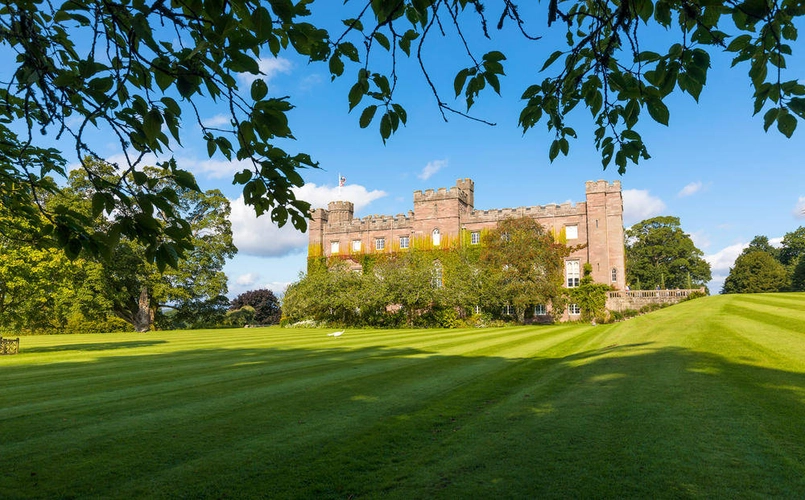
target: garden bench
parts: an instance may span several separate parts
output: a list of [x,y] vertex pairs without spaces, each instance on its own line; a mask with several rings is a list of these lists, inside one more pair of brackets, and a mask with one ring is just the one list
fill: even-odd
[[7,354],[17,354],[19,351],[19,344],[20,340],[19,337],[15,339],[10,339],[4,338],[0,335],[0,354],[4,355]]

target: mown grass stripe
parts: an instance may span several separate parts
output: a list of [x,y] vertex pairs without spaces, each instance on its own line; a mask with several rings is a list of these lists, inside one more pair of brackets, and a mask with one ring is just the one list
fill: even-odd
[[32,339],[27,345],[41,350],[0,360],[0,380],[13,380],[12,390],[0,392],[0,491],[28,498],[89,497],[117,498],[240,497],[304,498],[629,497],[805,497],[805,429],[800,420],[805,408],[805,361],[793,332],[772,321],[760,321],[734,314],[736,307],[774,316],[787,314],[775,296],[768,305],[724,296],[699,299],[617,324],[453,330],[349,330],[340,340],[325,336],[333,330],[252,329]]

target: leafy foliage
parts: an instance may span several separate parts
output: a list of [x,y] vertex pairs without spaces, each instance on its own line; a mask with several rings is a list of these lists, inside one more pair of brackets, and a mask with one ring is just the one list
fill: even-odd
[[519,321],[523,320],[527,306],[537,304],[554,304],[554,311],[560,315],[564,307],[557,307],[563,293],[564,260],[574,249],[554,242],[553,238],[538,221],[532,218],[523,217],[514,219],[505,219],[498,223],[497,227],[484,236],[481,258],[488,276],[489,286],[494,290],[494,294],[505,304],[511,304],[515,308]]
[[[18,330],[83,332],[90,331],[119,331],[121,327],[113,318],[120,318],[139,331],[148,330],[157,320],[162,328],[218,324],[230,302],[226,299],[227,279],[222,269],[226,259],[234,255],[228,201],[219,191],[202,193],[173,186],[171,179],[162,179],[160,189],[173,189],[176,210],[190,226],[192,249],[180,259],[175,255],[166,255],[164,260],[176,267],[153,264],[147,256],[148,249],[137,241],[122,237],[107,259],[78,258],[72,261],[55,248],[39,248],[22,230],[5,234],[0,241],[0,319],[6,325]],[[45,201],[48,210],[72,213],[86,219],[92,231],[103,232],[116,223],[108,217],[92,212],[96,193],[84,170],[71,171],[68,185]],[[0,216],[9,226],[24,228],[30,221],[4,210]],[[94,170],[103,173],[105,181],[115,183],[113,169],[109,164],[93,165]],[[155,221],[166,225],[160,210],[155,210]],[[166,316],[159,311],[166,308],[174,312]]]
[[612,290],[612,286],[600,283],[594,283],[592,276],[592,266],[589,262],[584,264],[583,269],[583,273],[579,286],[568,290],[568,294],[572,302],[578,304],[581,311],[581,315],[580,319],[583,321],[590,321],[594,320],[602,323],[606,321],[606,308],[607,292]]
[[627,280],[636,287],[638,282],[643,289],[651,289],[658,286],[662,288],[689,288],[691,283],[694,287],[702,286],[711,279],[710,265],[703,258],[704,253],[695,246],[689,235],[682,231],[679,217],[661,216],[639,222],[626,231],[626,266]]
[[[785,234],[779,248],[772,246],[766,236],[756,236],[738,258],[744,257],[757,252],[766,254],[781,266],[772,265],[766,257],[758,257],[752,260],[752,265],[764,274],[750,278],[746,276],[748,263],[744,262],[739,267],[737,258],[724,285],[724,293],[753,293],[760,289],[775,291],[800,291],[805,289],[805,233],[805,227],[800,227]],[[778,276],[781,267],[787,275],[784,283],[779,281]]]
[[[267,83],[259,77],[261,58],[291,54],[326,63],[333,78],[356,75],[347,97],[350,110],[360,109],[358,126],[376,124],[383,142],[408,121],[407,111],[396,99],[399,57],[416,58],[443,117],[450,113],[486,122],[468,113],[485,90],[501,93],[507,57],[500,49],[479,53],[470,46],[468,32],[476,31],[496,43],[510,36],[494,33],[510,27],[523,36],[523,43],[546,50],[536,63],[551,74],[524,89],[519,123],[525,132],[543,122],[554,138],[548,152],[550,160],[567,153],[577,133],[569,124],[572,111],[586,108],[595,124],[594,141],[605,168],[614,162],[620,172],[650,155],[637,126],[643,116],[665,125],[670,124],[669,96],[678,91],[698,99],[706,83],[713,50],[734,54],[733,64],[746,69],[754,94],[754,113],[763,113],[764,129],[774,127],[789,138],[805,113],[805,85],[785,71],[798,35],[797,23],[805,11],[797,0],[687,1],[550,0],[547,5],[547,29],[561,30],[565,44],[550,48],[538,33],[545,29],[512,0],[359,0],[343,3],[344,23],[331,32],[313,23],[314,0],[152,1],[122,2],[21,0],[0,5],[0,46],[15,56],[0,92],[0,197],[32,229],[31,237],[42,244],[54,243],[70,256],[110,254],[122,236],[142,244],[146,261],[172,266],[192,248],[192,230],[176,203],[176,190],[162,186],[165,180],[182,189],[198,190],[195,179],[170,156],[196,122],[212,158],[246,162],[246,167],[234,175],[234,183],[243,187],[243,198],[259,214],[269,213],[274,222],[305,229],[309,204],[296,199],[292,188],[303,185],[300,170],[318,165],[305,153],[289,154],[277,144],[293,137],[287,116],[293,106],[287,97],[269,97]],[[104,213],[112,223],[100,230],[81,214],[49,208],[43,200],[56,193],[71,157],[51,146],[53,137],[69,144],[93,188],[92,215]],[[464,112],[447,103],[422,53],[439,35],[451,37],[465,57],[447,70],[455,73],[451,92],[467,106]],[[99,157],[88,138],[99,133],[112,138],[123,158],[113,183],[95,168]],[[205,125],[198,109],[211,101],[227,119],[225,125]],[[157,171],[143,170],[144,160],[150,155],[158,155]],[[665,47],[658,39],[671,37],[677,41]],[[252,75],[246,89],[240,75]]]
[[467,244],[438,250],[413,248],[393,253],[364,256],[360,272],[351,269],[346,261],[336,258],[321,266],[315,258],[306,275],[290,286],[283,300],[283,315],[291,323],[311,318],[315,321],[351,325],[394,326],[432,326],[453,327],[465,320],[473,324],[488,323],[485,319],[470,320],[469,316],[479,311],[490,319],[501,317],[503,305],[513,305],[517,311],[518,320],[523,321],[529,306],[552,303],[558,315],[564,310],[563,275],[563,258],[573,250],[556,241],[533,218],[503,220],[494,231],[483,232],[481,247]]
[[[111,252],[122,236],[142,243],[146,261],[175,266],[177,259],[192,249],[192,229],[177,203],[175,188],[199,191],[194,178],[166,154],[182,145],[182,123],[198,122],[210,156],[217,154],[228,160],[244,160],[249,167],[235,176],[235,182],[242,185],[244,198],[260,214],[271,211],[272,220],[283,226],[289,219],[298,229],[304,229],[309,204],[296,199],[290,188],[303,185],[299,170],[316,165],[306,154],[290,155],[272,143],[278,139],[293,138],[285,114],[293,107],[286,98],[269,98],[264,80],[255,79],[248,97],[239,92],[237,74],[259,75],[258,58],[267,53],[276,55],[290,44],[297,53],[322,58],[327,49],[326,32],[296,19],[309,13],[305,2],[271,1],[268,5],[248,0],[229,2],[208,1],[119,3],[76,0],[54,3],[39,0],[25,0],[0,6],[0,44],[17,56],[0,91],[3,104],[0,126],[0,196],[35,228],[37,238],[52,240],[73,259],[83,251],[93,255]],[[93,216],[105,212],[113,222],[99,232],[88,219],[74,212],[49,209],[41,200],[59,190],[51,175],[66,177],[67,158],[63,152],[44,146],[47,134],[70,140],[93,192]],[[90,147],[90,136],[100,130],[114,140],[125,159],[114,182],[97,168],[98,153]],[[221,102],[220,112],[229,114],[227,126],[205,126],[198,111],[201,101]],[[143,170],[143,160],[151,153],[163,158],[155,171]],[[153,208],[158,208],[162,221],[156,221]],[[165,180],[176,187],[164,187]]]
[[280,323],[281,311],[279,300],[271,290],[266,289],[250,290],[240,294],[230,302],[230,311],[236,311],[246,307],[251,307],[253,316],[250,321],[256,322],[261,325],[268,325]]
[[759,293],[784,291],[788,284],[788,274],[783,266],[769,254],[763,251],[754,251],[742,255],[737,258],[723,286],[722,293]]

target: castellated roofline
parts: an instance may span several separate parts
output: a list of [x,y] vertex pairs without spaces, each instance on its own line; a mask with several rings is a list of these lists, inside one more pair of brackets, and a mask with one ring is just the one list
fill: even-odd
[[586,214],[586,202],[579,202],[574,204],[569,202],[558,204],[550,204],[538,206],[525,206],[514,208],[510,208],[483,210],[473,210],[470,214],[471,217],[481,218],[486,217],[494,217],[495,219],[524,216],[535,217],[545,217],[575,215],[579,215]]
[[458,199],[466,203],[471,205],[473,201],[474,182],[468,178],[464,178],[456,180],[456,185],[449,188],[441,187],[437,189],[428,189],[424,191],[418,190],[414,191],[414,203],[430,201],[435,201],[451,199]]
[[605,180],[600,180],[596,181],[586,181],[585,185],[586,193],[592,193],[621,192],[621,182],[618,180],[616,180],[611,183]]

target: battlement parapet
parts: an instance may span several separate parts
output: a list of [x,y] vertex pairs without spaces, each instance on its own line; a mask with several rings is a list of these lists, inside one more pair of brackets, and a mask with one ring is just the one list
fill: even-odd
[[486,210],[474,210],[470,213],[470,217],[480,220],[498,220],[505,218],[526,216],[533,217],[550,217],[565,216],[582,215],[586,214],[586,202],[581,202],[574,204],[566,202],[559,205],[555,204],[550,204],[538,206],[527,206],[514,208],[510,208]]
[[605,180],[599,180],[597,181],[586,181],[585,186],[586,193],[608,193],[619,192],[622,190],[620,181],[616,180],[611,183]]
[[414,203],[445,200],[452,199],[457,199],[467,204],[471,203],[471,199],[469,194],[461,188],[455,186],[448,189],[443,187],[436,190],[432,189],[428,189],[423,192],[420,190],[414,191]]

